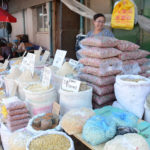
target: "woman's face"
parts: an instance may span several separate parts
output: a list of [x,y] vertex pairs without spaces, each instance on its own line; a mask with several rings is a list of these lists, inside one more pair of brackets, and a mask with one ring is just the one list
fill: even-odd
[[105,22],[105,18],[103,17],[98,17],[94,22],[94,26],[96,30],[102,30],[104,27]]

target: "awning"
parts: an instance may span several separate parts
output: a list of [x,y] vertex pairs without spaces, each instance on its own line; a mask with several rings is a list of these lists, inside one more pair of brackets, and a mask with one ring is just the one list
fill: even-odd
[[0,22],[8,22],[13,23],[17,22],[17,19],[11,15],[6,11],[1,8],[0,9]]
[[97,13],[79,2],[75,0],[61,0],[69,9],[75,12],[80,15],[90,19],[93,19],[93,15]]
[[[93,19],[93,15],[97,13],[95,12],[91,9],[86,6],[75,0],[61,0],[69,9],[82,16],[90,19]],[[138,15],[138,23],[141,29],[142,29],[150,33],[150,19],[141,15]],[[105,14],[106,20],[105,26],[109,26],[110,28],[111,24],[111,14]]]

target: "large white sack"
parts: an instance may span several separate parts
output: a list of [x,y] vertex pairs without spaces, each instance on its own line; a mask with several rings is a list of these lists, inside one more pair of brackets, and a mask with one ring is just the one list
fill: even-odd
[[63,91],[65,90],[60,89],[59,93],[60,95],[60,101],[59,101],[61,109],[60,111],[61,115],[65,115],[64,114],[72,109],[75,109],[84,107],[88,108],[92,108],[92,87],[89,88],[89,89],[85,91],[75,92]]
[[120,104],[128,111],[133,113],[141,119],[143,115],[144,111],[144,104],[146,100],[147,95],[150,93],[150,79],[137,75],[121,75],[116,77],[116,82],[114,86],[115,94],[116,98],[119,103]]

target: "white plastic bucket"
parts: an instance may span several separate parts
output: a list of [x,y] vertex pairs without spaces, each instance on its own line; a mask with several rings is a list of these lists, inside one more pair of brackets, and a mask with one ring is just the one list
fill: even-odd
[[39,137],[44,135],[55,134],[62,135],[66,137],[70,142],[70,148],[67,150],[75,150],[73,141],[68,135],[63,132],[51,131],[47,131],[47,133],[42,133],[28,140],[30,141],[27,142],[26,149],[27,150],[31,150],[29,148],[30,144],[32,141],[33,140]]
[[[30,82],[22,82],[16,81],[18,87],[17,90],[17,94],[20,99],[24,101],[25,99],[25,93],[24,88],[25,88],[32,83]],[[33,83],[38,83],[38,81],[36,82],[32,82]]]
[[52,111],[52,106],[54,101],[58,102],[57,101],[57,93],[55,89],[56,88],[52,88],[50,89],[45,91],[39,92],[32,92],[28,90],[24,89],[25,93],[26,101],[29,108],[30,112],[32,116],[42,113],[52,112],[50,111]]
[[92,87],[89,87],[89,89],[85,91],[75,92],[71,92],[65,91],[61,89],[60,88],[59,94],[60,92],[60,102],[59,100],[60,106],[60,114],[63,115],[67,112],[71,110],[72,109],[85,107],[88,108],[92,108]]

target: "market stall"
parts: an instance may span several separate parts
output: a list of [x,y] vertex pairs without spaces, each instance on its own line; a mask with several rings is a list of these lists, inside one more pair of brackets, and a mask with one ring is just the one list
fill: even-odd
[[[146,121],[138,122],[143,118],[145,104],[149,110],[149,101],[147,97],[150,93],[149,64],[149,59],[146,58],[150,53],[144,50],[140,50],[138,45],[127,41],[121,41],[117,39],[108,37],[103,37],[97,38],[93,37],[82,40],[82,44],[86,47],[78,52],[83,56],[79,61],[72,60],[66,61],[65,57],[67,52],[63,50],[57,50],[54,59],[50,58],[50,54],[48,50],[41,56],[42,49],[37,50],[33,53],[25,54],[21,57],[9,60],[5,60],[5,64],[1,64],[0,79],[0,83],[1,89],[0,93],[1,123],[1,137],[4,150],[14,150],[17,146],[17,150],[42,150],[46,150],[53,145],[55,150],[59,149],[70,150],[74,150],[74,144],[70,136],[71,135],[78,139],[82,143],[92,150],[110,150],[109,144],[115,149],[117,144],[124,150],[124,138],[126,144],[131,145],[130,150],[134,147],[140,150],[149,150],[150,123],[146,122],[149,118],[148,115]],[[142,141],[140,142],[135,142],[134,139]],[[118,143],[119,139],[122,142]],[[144,146],[144,149],[140,148]]]

